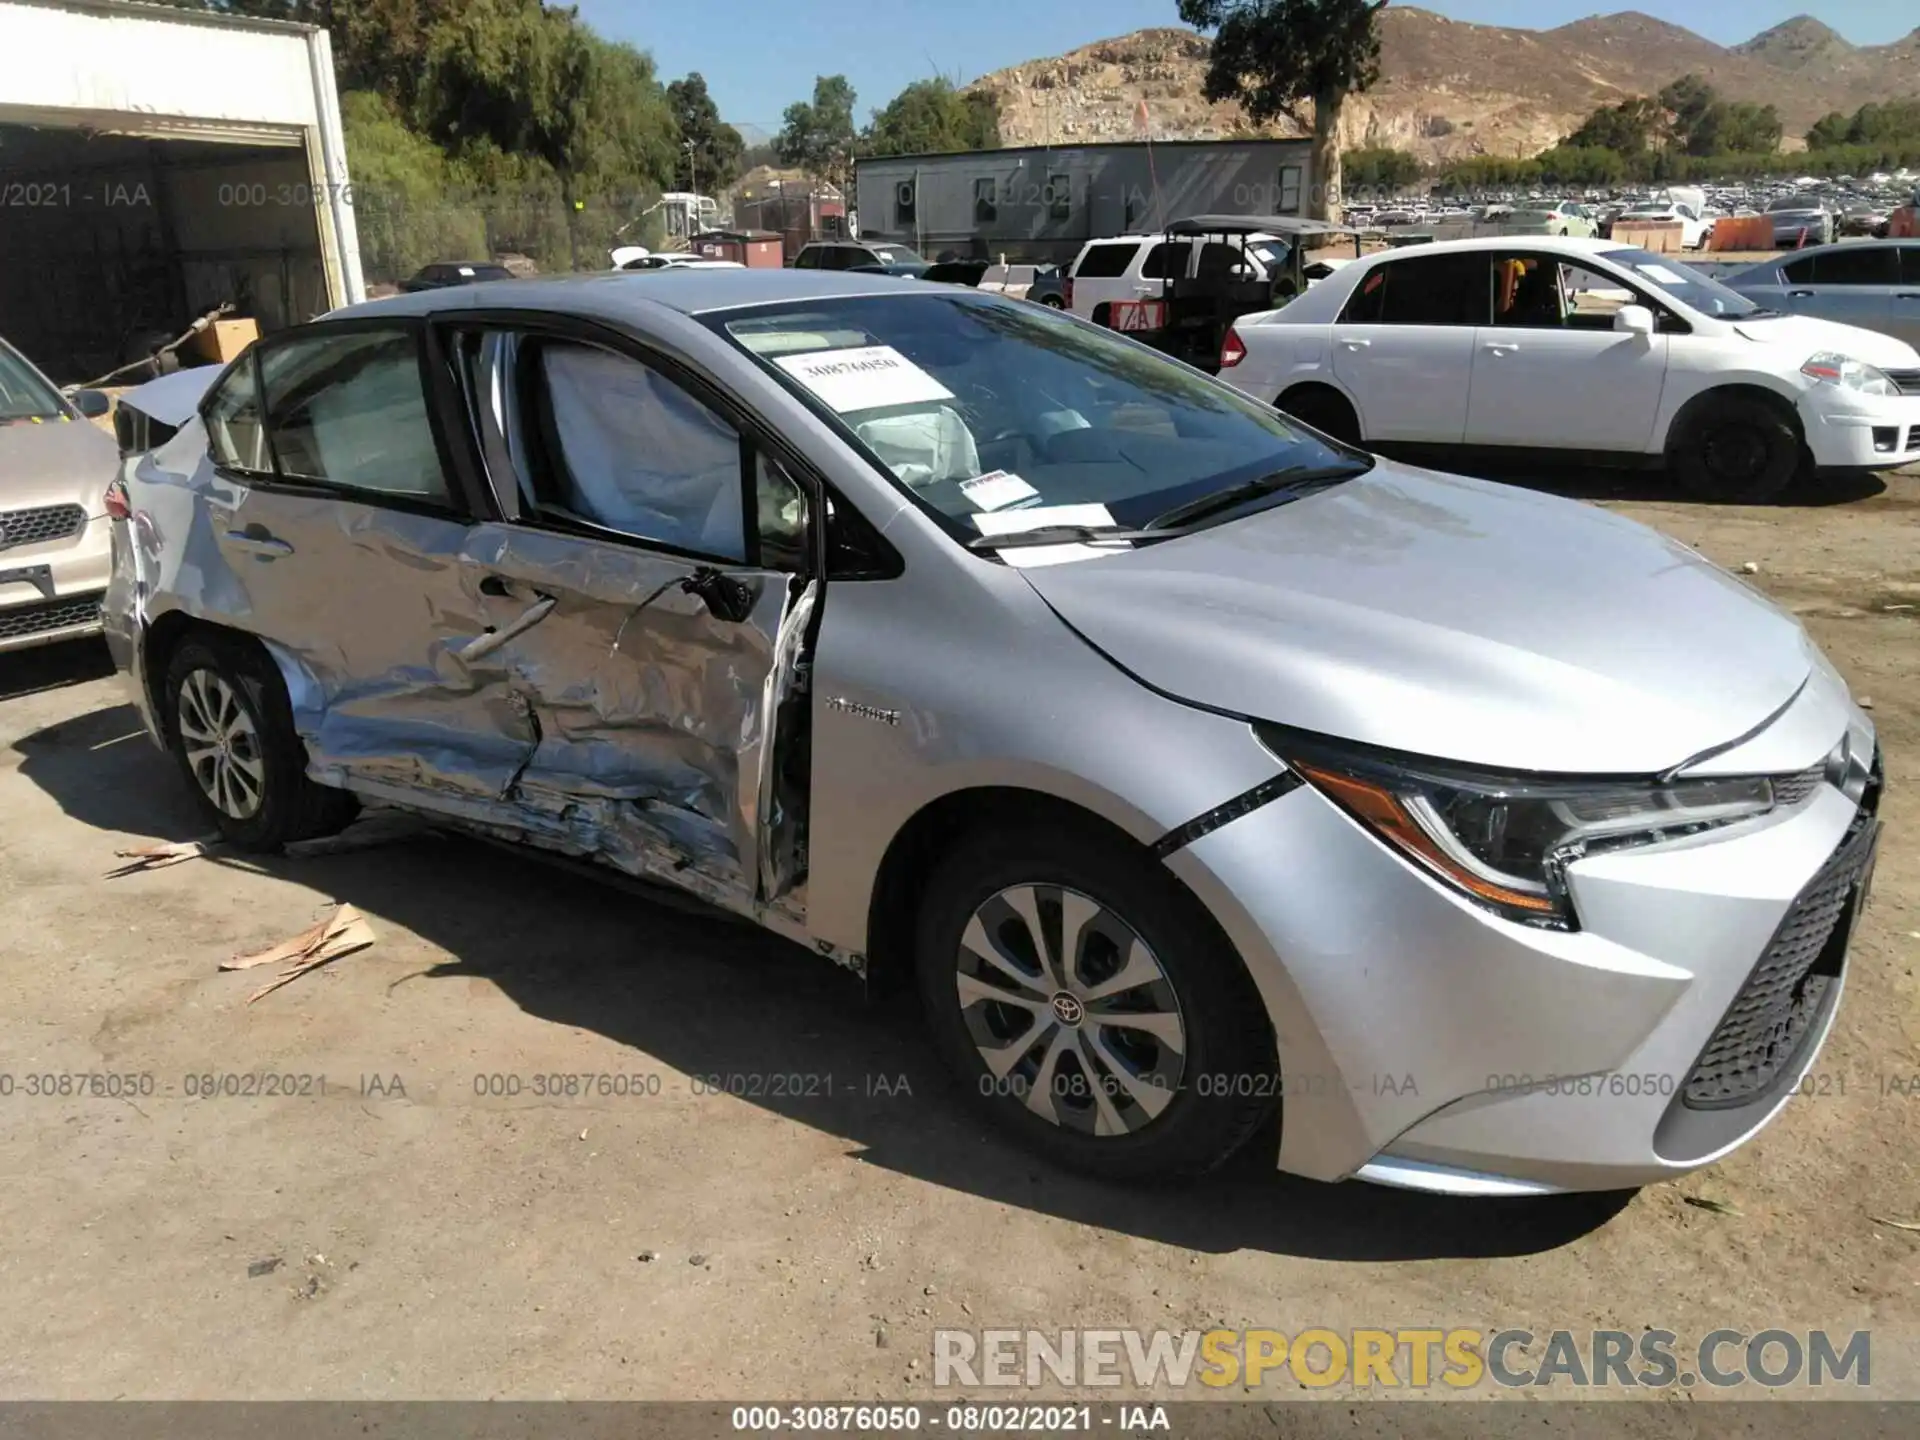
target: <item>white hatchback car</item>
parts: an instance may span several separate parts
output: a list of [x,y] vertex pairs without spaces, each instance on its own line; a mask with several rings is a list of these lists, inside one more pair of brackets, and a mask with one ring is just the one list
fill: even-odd
[[1373,448],[1438,445],[1580,454],[1587,459],[1664,465],[1683,489],[1702,498],[1751,501],[1773,496],[1804,470],[1885,470],[1920,461],[1920,353],[1901,340],[1855,327],[1772,312],[1670,257],[1606,241],[1542,237],[1450,241],[1385,252],[1345,266],[1281,309],[1239,319],[1222,347],[1220,378],[1336,437]]

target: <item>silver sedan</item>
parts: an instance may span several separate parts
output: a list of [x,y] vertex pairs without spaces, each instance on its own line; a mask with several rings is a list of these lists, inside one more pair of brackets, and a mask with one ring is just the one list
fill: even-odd
[[1588,506],[1375,460],[1126,339],[1031,304],[890,277],[743,269],[491,285],[376,301],[267,338],[224,372],[195,419],[134,467],[117,504],[108,634],[137,704],[211,822],[235,845],[265,849],[341,826],[362,801],[402,807],[696,895],[859,972],[895,965],[915,977],[932,1041],[972,1103],[1047,1156],[1108,1178],[1151,1179],[1204,1173],[1258,1135],[1282,1170],[1479,1195],[1638,1185],[1703,1166],[1751,1137],[1792,1097],[1833,1024],[1874,855],[1880,768],[1873,727],[1795,620],[1683,546]]

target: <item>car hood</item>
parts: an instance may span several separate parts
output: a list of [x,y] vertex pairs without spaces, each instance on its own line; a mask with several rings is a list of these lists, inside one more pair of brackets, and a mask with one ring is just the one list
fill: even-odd
[[35,422],[22,420],[0,425],[0,511],[54,504],[77,503],[85,507],[90,518],[101,514],[103,494],[118,469],[118,448],[112,437],[89,421],[68,418]]
[[[1383,462],[1365,477],[1177,540],[1021,572],[1065,623],[1147,685],[1190,703],[1376,746],[1505,769],[1583,773],[1655,774],[1758,729],[1800,690],[1815,663],[1811,644],[1794,618],[1681,544],[1593,506]],[[1178,757],[1142,756],[1142,763],[1178,763]]]
[[1736,333],[1756,343],[1786,346],[1795,353],[1790,356],[1796,366],[1819,350],[1834,350],[1880,368],[1910,369],[1920,365],[1920,354],[1909,344],[1889,335],[1834,321],[1803,315],[1732,321]]

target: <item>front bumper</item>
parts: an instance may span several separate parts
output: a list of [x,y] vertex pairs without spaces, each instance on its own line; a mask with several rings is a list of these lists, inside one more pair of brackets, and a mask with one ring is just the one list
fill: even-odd
[[[1284,1095],[1280,1168],[1327,1181],[1352,1176],[1424,1190],[1481,1195],[1628,1188],[1675,1177],[1716,1160],[1756,1134],[1801,1086],[1837,1013],[1846,945],[1867,879],[1873,820],[1841,790],[1823,781],[1797,806],[1749,825],[1660,848],[1592,856],[1569,868],[1579,932],[1532,929],[1493,917],[1408,865],[1308,786],[1199,840],[1168,862],[1214,911],[1246,960],[1274,1020]],[[1739,1023],[1787,988],[1803,996],[1788,1032],[1759,1062]],[[1831,865],[1850,866],[1841,905],[1822,908],[1798,951],[1781,959],[1783,927],[1832,874]]]
[[1841,469],[1895,469],[1920,461],[1920,395],[1889,397],[1847,396],[1843,407],[1831,387],[1816,387],[1802,396],[1799,407],[1808,448],[1817,467]]
[[[82,517],[75,532],[33,543],[8,545],[0,549],[0,653],[101,633],[100,603],[110,572],[110,523],[103,517]],[[27,513],[0,511],[0,529],[4,529],[7,513]]]

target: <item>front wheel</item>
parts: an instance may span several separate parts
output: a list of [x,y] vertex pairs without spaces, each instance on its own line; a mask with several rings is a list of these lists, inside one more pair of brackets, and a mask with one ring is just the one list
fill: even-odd
[[1110,1180],[1167,1180],[1200,1175],[1230,1158],[1272,1112],[1279,1092],[1273,1043],[1264,1008],[1242,963],[1194,899],[1156,862],[1120,838],[1069,825],[1042,825],[1020,833],[979,834],[960,844],[937,869],[926,891],[917,936],[916,975],[934,1043],[971,1098],[989,1118],[1032,1149],[1063,1165]]
[[1801,463],[1800,438],[1794,424],[1775,407],[1746,395],[1730,394],[1709,398],[1685,422],[1683,431],[1668,453],[1672,474],[1682,489],[1699,499],[1728,502],[1754,503],[1773,498],[1795,478]]
[[164,683],[169,746],[201,809],[227,842],[247,851],[274,852],[287,842],[333,833],[352,821],[358,801],[347,792],[314,784],[305,775],[305,749],[296,732],[280,675],[257,645],[244,639],[204,634],[184,641],[171,658]]

